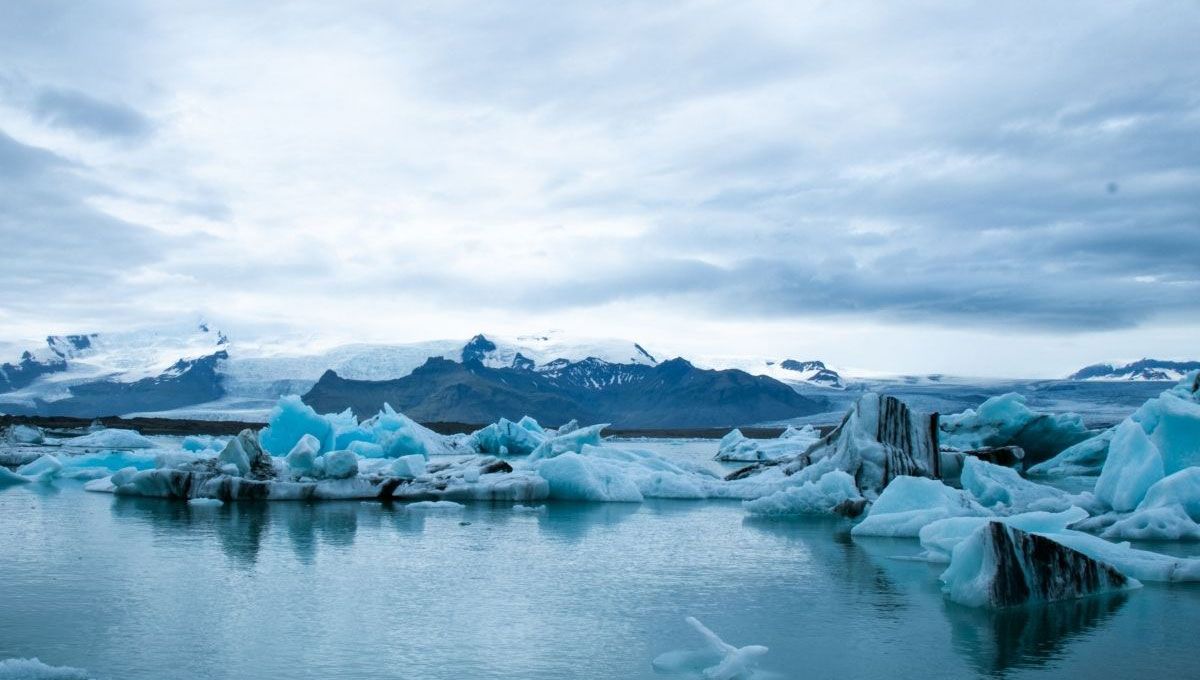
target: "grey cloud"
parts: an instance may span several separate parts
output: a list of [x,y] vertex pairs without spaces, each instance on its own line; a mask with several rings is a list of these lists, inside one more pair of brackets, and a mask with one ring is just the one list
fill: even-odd
[[118,103],[103,101],[78,91],[66,89],[46,89],[38,93],[32,104],[33,113],[42,122],[53,126],[98,136],[132,140],[142,139],[152,133],[153,125],[148,118],[136,110]]

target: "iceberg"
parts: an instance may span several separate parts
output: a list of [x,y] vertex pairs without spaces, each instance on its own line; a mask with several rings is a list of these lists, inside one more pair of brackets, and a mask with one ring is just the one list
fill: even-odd
[[1164,463],[1158,449],[1148,436],[1141,425],[1131,419],[1126,419],[1118,427],[1112,439],[1107,458],[1095,486],[1094,494],[1097,500],[1114,510],[1122,512],[1134,510],[1142,501],[1150,487],[1164,478]]
[[684,620],[701,635],[706,647],[698,650],[678,650],[661,654],[652,661],[652,665],[657,671],[673,673],[699,672],[705,680],[730,680],[745,679],[751,677],[759,659],[769,651],[767,647],[759,645],[749,645],[741,648],[728,644],[694,617],[688,617]]
[[921,528],[918,535],[921,546],[925,549],[923,557],[932,562],[949,562],[954,548],[960,543],[983,526],[991,522],[997,522],[1029,532],[1043,534],[1055,534],[1065,531],[1069,526],[1087,518],[1088,514],[1084,509],[1076,507],[1060,512],[1037,511],[1002,517],[954,517],[933,522]]
[[344,450],[331,452],[323,456],[325,476],[332,479],[347,479],[355,476],[359,473],[358,458],[352,451]]
[[981,504],[1000,514],[1038,510],[1054,512],[1062,511],[1080,503],[1078,498],[1061,490],[1027,480],[1014,469],[991,464],[968,455],[964,461],[960,481],[963,489],[967,491]]
[[48,481],[58,476],[64,467],[58,458],[51,454],[45,454],[35,460],[20,467],[16,470],[16,474],[40,481]]
[[1184,540],[1193,541],[1200,540],[1200,526],[1192,519],[1180,504],[1140,509],[1112,524],[1100,534],[1103,538],[1113,540],[1164,540],[1177,541]]
[[427,468],[426,459],[422,456],[414,454],[412,455],[402,456],[396,459],[391,468],[391,473],[398,477],[406,479],[415,479],[426,474]]
[[585,427],[578,427],[568,432],[547,439],[540,444],[530,453],[529,460],[534,461],[554,457],[569,452],[580,453],[586,445],[597,446],[601,444],[601,432],[610,424],[597,424]]
[[481,453],[500,455],[528,455],[549,437],[535,420],[526,416],[518,424],[504,418],[475,432],[470,435],[476,449]]
[[43,429],[35,425],[17,424],[13,424],[7,431],[5,438],[10,442],[18,444],[42,444],[45,440]]
[[396,457],[413,454],[425,456],[459,453],[465,452],[454,438],[442,436],[424,427],[385,404],[378,414],[360,423],[349,410],[336,414],[321,415],[295,395],[288,395],[278,401],[260,438],[263,447],[274,456],[286,456],[306,434],[320,442],[319,454],[339,450],[352,450],[364,457]]
[[[1200,371],[1195,371],[1157,397],[1148,400],[1127,419],[1139,424],[1161,457],[1165,474],[1171,474],[1186,468],[1200,465]],[[1029,470],[1034,474],[1095,474],[1100,472],[1110,453],[1112,440],[1124,423],[1100,435],[1064,451],[1054,458]]]
[[715,460],[735,462],[754,462],[779,459],[789,455],[793,456],[801,454],[820,439],[819,433],[809,424],[800,429],[789,426],[777,439],[767,440],[757,440],[748,438],[738,429],[733,429],[720,440]]
[[860,493],[852,477],[842,470],[831,470],[815,482],[809,481],[799,486],[789,487],[758,499],[744,501],[743,506],[750,515],[769,516],[817,514],[838,514],[853,517],[861,513],[868,502]]
[[1200,521],[1200,467],[1190,467],[1167,476],[1150,486],[1136,510],[1141,511],[1155,508],[1179,506],[1193,521]]
[[1140,587],[1140,583],[1128,577],[1112,566],[1062,544],[1052,537],[1029,533],[1000,522],[988,522],[954,547],[949,567],[939,576],[951,600],[972,607],[1003,607],[1076,598],[1099,593]]
[[872,536],[917,537],[921,528],[936,521],[952,517],[991,516],[991,512],[982,506],[967,492],[947,486],[940,481],[917,477],[898,477],[886,488],[871,507],[866,518],[851,529],[852,535]]
[[133,430],[119,429],[101,429],[81,436],[65,439],[60,442],[62,446],[96,449],[134,449],[153,448],[157,445],[153,441]]
[[315,436],[305,433],[285,457],[285,461],[289,469],[294,473],[304,475],[311,473],[316,466],[316,460],[320,452],[321,444]]
[[940,477],[940,457],[937,437],[936,416],[913,412],[901,401],[892,397],[869,393],[859,399],[834,430],[801,453],[761,462],[730,474],[726,479],[732,481],[749,479],[774,470],[789,480],[786,485],[798,485],[808,481],[815,481],[831,470],[839,469],[854,477],[859,488],[868,499],[876,496],[895,479],[907,476]]
[[1095,433],[1084,426],[1081,416],[1077,414],[1038,414],[1029,409],[1024,396],[1015,392],[988,398],[976,409],[968,409],[962,413],[941,417],[941,444],[960,450],[972,450],[1016,445],[1025,451],[1027,462],[1040,462],[1055,456],[1067,448],[1091,437]]

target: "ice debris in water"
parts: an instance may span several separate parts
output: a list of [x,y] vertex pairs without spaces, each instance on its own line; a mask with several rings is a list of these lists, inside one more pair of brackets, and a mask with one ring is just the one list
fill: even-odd
[[431,511],[458,511],[466,508],[463,504],[451,501],[442,501],[422,501],[405,504],[404,509],[408,510]]
[[219,507],[224,505],[223,501],[213,498],[193,498],[188,500],[188,505],[194,507]]
[[753,462],[778,459],[790,455],[801,454],[820,439],[818,432],[809,424],[800,429],[789,426],[777,439],[761,440],[747,438],[739,429],[733,429],[720,440],[715,460],[738,462]]
[[76,668],[63,666],[51,666],[42,662],[37,658],[10,658],[0,660],[0,680],[90,680],[91,676],[84,670]]
[[950,565],[940,577],[945,591],[954,602],[975,607],[1005,607],[1029,603],[1050,602],[1124,589],[1140,587],[1140,583],[1127,577],[1112,566],[1062,544],[1056,538],[1029,533],[1010,525],[993,521],[978,528],[953,549]]
[[1193,541],[1200,540],[1200,527],[1188,514],[1180,504],[1149,508],[1137,511],[1128,516],[1113,523],[1100,534],[1103,538],[1121,540],[1186,540]]
[[157,445],[148,438],[133,430],[119,429],[101,429],[82,436],[74,437],[62,440],[60,445],[73,447],[103,449],[144,449],[153,448]]
[[658,671],[672,673],[699,672],[707,680],[744,680],[752,676],[760,658],[768,652],[768,648],[760,645],[750,645],[738,648],[726,642],[695,618],[688,616],[685,620],[704,640],[705,645],[702,649],[692,650],[688,649],[671,651],[660,655],[652,661],[652,666]]
[[973,450],[1012,445],[1024,449],[1028,460],[1035,461],[1045,460],[1090,437],[1095,434],[1084,426],[1081,416],[1077,414],[1040,414],[1028,409],[1024,396],[1015,392],[989,398],[976,409],[969,409],[961,413],[940,418],[941,444],[959,450]]

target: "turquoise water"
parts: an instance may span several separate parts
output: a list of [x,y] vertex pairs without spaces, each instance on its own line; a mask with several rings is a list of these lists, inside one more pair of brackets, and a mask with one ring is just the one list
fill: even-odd
[[[663,678],[650,665],[655,655],[699,644],[683,617],[695,616],[735,645],[768,645],[763,677],[805,678],[908,677],[1196,677],[1200,672],[1194,645],[1200,637],[1200,587],[1151,585],[1129,594],[996,614],[966,609],[945,601],[937,586],[938,566],[892,558],[917,552],[915,541],[850,539],[846,520],[749,520],[736,502],[661,501],[639,504],[550,504],[540,513],[516,513],[508,506],[474,505],[460,512],[422,514],[397,506],[355,502],[242,504],[200,509],[178,502],[86,493],[74,482],[0,489],[0,658],[37,656],[49,664],[84,667],[100,678]],[[694,447],[680,443],[670,450],[690,456]]]

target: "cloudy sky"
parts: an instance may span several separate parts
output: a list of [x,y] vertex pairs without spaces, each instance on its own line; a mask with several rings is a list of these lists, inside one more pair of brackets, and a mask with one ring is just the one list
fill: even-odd
[[203,2],[1,2],[0,22],[0,335],[9,338],[160,323],[204,315],[246,337],[298,330],[333,340],[410,340],[556,328],[579,334],[629,337],[673,353],[791,356],[874,370],[985,375],[1057,375],[1096,360],[1200,355],[1200,5],[1194,2],[512,2],[247,3]]

